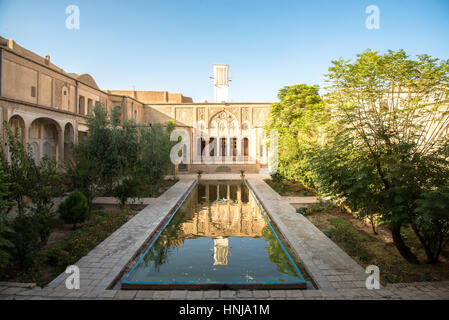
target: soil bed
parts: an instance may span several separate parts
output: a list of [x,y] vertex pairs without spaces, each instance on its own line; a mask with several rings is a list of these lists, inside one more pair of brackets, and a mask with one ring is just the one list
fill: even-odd
[[440,263],[433,265],[425,263],[426,258],[425,253],[420,244],[416,236],[410,228],[403,228],[402,233],[407,243],[418,257],[421,263],[417,265],[410,264],[400,255],[395,246],[392,239],[391,232],[384,226],[378,227],[378,235],[374,234],[370,225],[356,218],[342,209],[337,207],[328,206],[322,210],[318,210],[305,215],[309,220],[329,237],[362,266],[375,265],[380,268],[381,283],[403,283],[429,281],[445,281],[449,280],[449,249],[445,250],[440,257]]

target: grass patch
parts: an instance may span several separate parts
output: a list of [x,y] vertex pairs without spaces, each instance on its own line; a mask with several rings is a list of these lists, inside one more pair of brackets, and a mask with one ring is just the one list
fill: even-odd
[[279,194],[282,196],[315,196],[315,193],[311,190],[303,186],[302,184],[295,182],[287,181],[289,180],[276,181],[269,179],[265,179],[267,180],[264,180],[269,186]]
[[333,226],[324,232],[327,236],[340,245],[349,255],[357,258],[361,262],[365,263],[369,262],[372,257],[369,251],[363,245],[369,238],[354,228],[351,223],[346,220],[342,218],[328,218],[327,221]]

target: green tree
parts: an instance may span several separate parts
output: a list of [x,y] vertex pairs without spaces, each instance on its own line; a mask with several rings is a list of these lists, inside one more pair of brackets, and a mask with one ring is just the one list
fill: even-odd
[[159,124],[155,124],[150,127],[138,125],[133,121],[120,121],[120,108],[114,108],[110,118],[103,105],[97,104],[94,108],[94,115],[87,120],[88,134],[87,138],[80,140],[73,148],[72,159],[66,166],[66,177],[70,189],[79,189],[87,198],[90,207],[94,197],[101,195],[112,195],[120,200],[122,206],[126,204],[127,199],[144,195],[164,177],[172,166],[169,155],[170,149],[173,144],[170,140],[170,134],[174,127],[173,123],[169,122],[166,128]]
[[44,246],[55,223],[55,215],[53,209],[53,199],[61,194],[59,183],[61,178],[57,170],[55,158],[44,157],[39,163],[35,162],[30,146],[22,144],[19,132],[12,132],[5,122],[6,144],[8,148],[9,160],[5,156],[6,152],[2,149],[0,153],[0,161],[8,189],[7,199],[12,205],[7,210],[13,207],[16,214],[5,217],[6,224],[13,232],[9,234],[8,240],[14,245],[11,252],[22,269],[31,265],[38,249]]
[[[402,239],[401,226],[410,225],[418,236],[427,254],[429,263],[438,262],[439,248],[432,245],[437,237],[446,239],[449,235],[445,228],[427,228],[424,223],[429,224],[441,223],[432,220],[435,215],[429,213],[424,220],[418,200],[431,190],[440,189],[448,185],[449,169],[448,137],[445,133],[449,120],[446,103],[449,96],[449,61],[441,61],[426,55],[420,55],[415,59],[410,59],[403,50],[388,52],[384,54],[368,50],[358,55],[354,62],[341,59],[332,62],[327,79],[330,91],[326,98],[332,112],[332,126],[327,127],[328,140],[326,146],[311,156],[316,181],[324,192],[343,198],[356,210],[363,208],[368,215],[377,214],[390,227],[395,245],[404,258],[415,264],[419,261]],[[438,214],[438,219],[446,218]]]
[[278,174],[283,177],[290,180],[298,181],[309,187],[313,187],[313,182],[306,161],[306,151],[311,148],[315,148],[323,138],[320,132],[320,128],[327,120],[328,116],[325,111],[325,107],[318,92],[318,86],[311,86],[304,84],[297,84],[299,85],[287,86],[279,90],[278,98],[281,101],[273,104],[270,110],[270,114],[268,123],[266,127],[267,132],[273,129],[278,130]]
[[86,197],[90,206],[94,197],[104,194],[111,194],[116,186],[135,169],[138,153],[138,132],[133,121],[125,122],[122,124],[116,119],[118,110],[115,107],[112,121],[108,116],[107,111],[102,104],[97,103],[94,108],[94,116],[88,118],[87,122],[88,130],[88,136],[74,145],[71,160],[66,166],[66,177],[70,188],[80,190]]
[[60,173],[58,173],[55,159],[44,156],[41,160],[38,166],[31,167],[33,171],[29,177],[31,185],[36,187],[29,190],[29,197],[32,203],[31,210],[36,219],[36,222],[42,245],[44,245],[47,241],[52,229],[56,226],[57,222],[53,208],[54,204],[54,198],[62,195],[62,187],[61,189],[62,178]]
[[4,270],[11,263],[12,257],[10,251],[14,249],[14,244],[10,240],[10,235],[14,232],[9,226],[7,219],[7,215],[13,204],[10,200],[10,195],[9,191],[10,183],[8,182],[8,178],[3,167],[3,162],[0,162],[0,271]]
[[138,163],[140,176],[146,181],[147,185],[155,184],[159,180],[163,179],[165,175],[169,173],[173,165],[172,165],[170,157],[170,149],[177,143],[170,140],[170,135],[174,128],[174,122],[169,122],[165,130],[161,123],[154,124],[148,128],[142,128],[140,131],[140,155]]

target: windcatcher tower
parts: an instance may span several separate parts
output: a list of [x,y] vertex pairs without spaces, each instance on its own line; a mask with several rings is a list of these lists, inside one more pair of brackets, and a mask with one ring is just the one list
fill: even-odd
[[213,64],[214,72],[214,78],[213,76],[214,84],[214,92],[215,102],[228,102],[229,77],[228,74],[229,69],[229,65],[225,64]]

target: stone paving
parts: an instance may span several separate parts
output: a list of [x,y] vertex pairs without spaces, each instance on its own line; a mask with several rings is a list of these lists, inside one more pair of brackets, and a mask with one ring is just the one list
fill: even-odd
[[[368,290],[365,286],[366,273],[359,265],[303,216],[296,213],[294,209],[289,203],[270,188],[264,181],[265,175],[248,174],[244,176],[264,208],[270,212],[270,216],[286,240],[294,255],[297,256],[318,287],[317,290],[181,290],[118,290],[110,288],[117,278],[137,255],[140,248],[163,223],[166,218],[193,186],[196,180],[196,175],[180,175],[180,181],[158,198],[151,200],[149,205],[75,264],[80,267],[80,290],[70,290],[66,288],[65,281],[69,275],[62,273],[47,286],[41,289],[33,284],[0,283],[0,299],[132,299],[136,300],[155,299],[171,300],[186,299],[190,300],[213,299],[235,300],[242,299],[268,300],[311,299],[449,299],[449,282],[429,282],[387,285],[378,290]],[[201,179],[225,180],[240,179],[239,175],[221,174],[204,174]]]
[[[204,173],[200,176],[202,180],[238,180],[242,179],[241,175],[240,174],[230,173]],[[253,178],[258,179],[271,179],[271,176],[268,174],[264,174],[246,173],[244,176],[245,179]],[[188,178],[197,179],[197,174],[187,173],[183,173],[178,176],[178,177],[183,178]],[[173,177],[171,176],[167,176],[166,179]]]
[[96,294],[83,294],[81,290],[74,290],[69,294],[63,294],[56,291],[51,293],[49,290],[38,288],[33,289],[17,286],[11,283],[0,283],[0,300],[79,300],[109,300],[113,299],[126,300],[239,300],[352,300],[449,300],[449,281],[444,282],[430,282],[386,285],[387,286],[378,290],[368,290],[364,288],[352,289],[339,289],[335,291],[319,290],[213,290],[203,291],[181,290],[103,290]]

